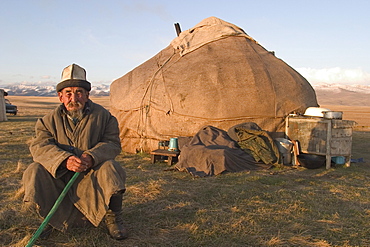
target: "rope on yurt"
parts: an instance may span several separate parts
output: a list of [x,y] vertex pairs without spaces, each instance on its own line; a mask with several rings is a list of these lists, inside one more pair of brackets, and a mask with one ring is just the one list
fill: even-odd
[[[151,105],[152,94],[153,90],[154,80],[157,75],[169,61],[173,58],[176,53],[174,49],[173,54],[170,55],[165,61],[161,66],[160,64],[158,68],[155,72],[149,81],[148,85],[147,85],[141,100],[140,108],[141,116],[138,122],[137,129],[137,131],[140,137],[140,149],[142,149],[145,139],[146,135],[145,131],[148,123],[148,116],[150,111]],[[149,93],[149,97],[147,101],[148,102],[145,102],[145,98],[146,98]]]

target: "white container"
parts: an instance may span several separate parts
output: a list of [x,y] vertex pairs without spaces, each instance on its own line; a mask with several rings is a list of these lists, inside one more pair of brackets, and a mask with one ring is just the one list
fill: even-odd
[[283,138],[277,138],[276,137],[275,142],[277,145],[279,151],[283,158],[283,164],[286,165],[291,164],[292,160],[292,156],[291,152],[292,150],[293,144],[290,140]]
[[330,110],[326,108],[316,107],[308,107],[305,112],[304,115],[304,116],[317,117],[324,117],[324,113],[322,112],[326,112],[330,111]]

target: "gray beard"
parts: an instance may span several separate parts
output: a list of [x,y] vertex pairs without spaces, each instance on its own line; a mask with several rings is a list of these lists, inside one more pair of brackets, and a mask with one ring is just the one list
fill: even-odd
[[78,119],[76,120],[82,119],[83,114],[82,105],[80,102],[70,102],[68,105],[72,107],[73,106],[77,106],[81,109],[68,111],[68,115],[73,119]]
[[83,110],[82,109],[78,109],[80,110],[68,111],[68,115],[73,119],[82,119],[83,114]]

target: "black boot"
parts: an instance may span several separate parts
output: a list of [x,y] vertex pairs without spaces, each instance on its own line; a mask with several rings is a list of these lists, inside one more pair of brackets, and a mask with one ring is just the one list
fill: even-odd
[[113,239],[119,240],[126,239],[128,236],[127,230],[125,228],[123,223],[122,212],[122,194],[116,194],[111,197],[111,198],[109,206],[109,209],[106,214],[105,218],[105,222],[109,232],[109,233]]

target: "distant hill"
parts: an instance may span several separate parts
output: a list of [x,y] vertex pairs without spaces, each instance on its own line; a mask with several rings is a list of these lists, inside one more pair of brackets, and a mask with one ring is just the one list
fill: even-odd
[[[370,106],[370,86],[358,85],[325,84],[316,84],[318,85],[313,85],[320,105],[337,105],[360,106]],[[26,85],[22,84],[17,84],[19,85],[14,85],[2,87],[0,84],[0,88],[4,89],[9,95],[22,96],[56,96],[55,86]],[[93,96],[109,96],[110,92],[110,85],[102,84],[101,85],[93,86],[90,94]]]
[[330,84],[332,85],[326,84],[314,85],[314,87],[318,101],[320,105],[336,105],[359,106],[370,106],[370,86],[358,85],[348,85]]

